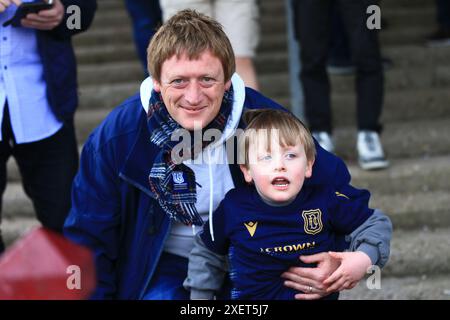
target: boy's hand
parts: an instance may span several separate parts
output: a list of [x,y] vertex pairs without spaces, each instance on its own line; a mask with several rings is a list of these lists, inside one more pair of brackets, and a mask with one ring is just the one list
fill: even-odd
[[26,27],[42,30],[51,30],[58,26],[62,22],[64,15],[64,7],[60,0],[55,0],[54,4],[52,8],[46,10],[42,10],[37,13],[31,13],[26,16],[26,18],[21,20],[22,27]]
[[372,263],[368,255],[360,251],[354,252],[329,252],[330,256],[339,260],[341,264],[323,283],[328,287],[327,292],[342,291],[342,290],[351,289],[363,278],[367,270],[372,264]]
[[16,4],[14,5],[18,6],[23,2],[20,0],[0,0],[0,13],[4,12],[8,6],[9,7],[12,4]]

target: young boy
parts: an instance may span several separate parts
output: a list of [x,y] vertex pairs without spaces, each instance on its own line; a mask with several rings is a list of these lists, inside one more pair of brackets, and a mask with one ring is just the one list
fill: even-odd
[[[350,234],[372,215],[373,211],[363,200],[353,201],[347,196],[327,186],[305,186],[304,181],[312,176],[312,168],[315,157],[315,149],[314,142],[308,129],[297,119],[289,113],[277,110],[263,109],[247,113],[243,119],[249,124],[240,139],[240,151],[244,152],[245,164],[240,166],[248,186],[230,190],[214,213],[211,222],[205,224],[200,236],[205,246],[214,253],[223,255],[228,254],[230,265],[230,277],[233,284],[232,299],[293,299],[298,292],[285,286],[281,274],[291,266],[307,266],[299,260],[299,255],[307,255],[323,252],[339,250],[335,235]],[[345,275],[352,282],[350,286],[341,284],[338,289],[353,287],[364,275],[371,262],[369,257],[361,252],[351,252],[350,255],[364,255],[363,262],[352,264]],[[337,280],[345,276],[339,268],[329,279]],[[338,292],[325,298],[337,300]],[[196,272],[200,272],[199,267],[195,265]],[[369,193],[364,190],[359,191],[363,193]],[[190,263],[190,269],[195,266]]]

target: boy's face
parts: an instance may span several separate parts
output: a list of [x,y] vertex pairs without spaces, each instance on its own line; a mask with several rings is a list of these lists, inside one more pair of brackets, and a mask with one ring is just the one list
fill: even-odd
[[249,183],[253,181],[260,195],[268,201],[281,203],[291,201],[295,198],[302,188],[305,178],[311,177],[312,171],[313,161],[307,161],[304,146],[299,143],[294,146],[288,146],[282,147],[277,141],[271,141],[271,151],[268,151],[265,143],[256,143],[256,145],[250,144],[249,153],[249,167],[241,166],[241,169],[244,174],[245,180]]

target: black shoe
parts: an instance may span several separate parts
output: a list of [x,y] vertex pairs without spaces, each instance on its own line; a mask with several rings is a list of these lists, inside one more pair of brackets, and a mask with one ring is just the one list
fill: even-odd
[[439,28],[439,29],[430,35],[426,38],[426,45],[429,47],[441,47],[450,46],[450,29]]

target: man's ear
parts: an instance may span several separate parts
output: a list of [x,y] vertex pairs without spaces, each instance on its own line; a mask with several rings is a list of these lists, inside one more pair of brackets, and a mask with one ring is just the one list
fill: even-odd
[[245,181],[250,184],[253,180],[250,173],[250,169],[246,168],[243,164],[239,165],[241,170],[243,173]]
[[307,162],[307,166],[305,172],[305,176],[306,178],[310,178],[312,175],[312,170],[314,163],[315,160],[314,159],[312,160],[308,160]]
[[160,82],[155,79],[152,79],[153,83],[153,89],[157,92],[161,92],[161,87]]
[[231,79],[229,80],[225,83],[225,90],[229,90],[231,86]]

